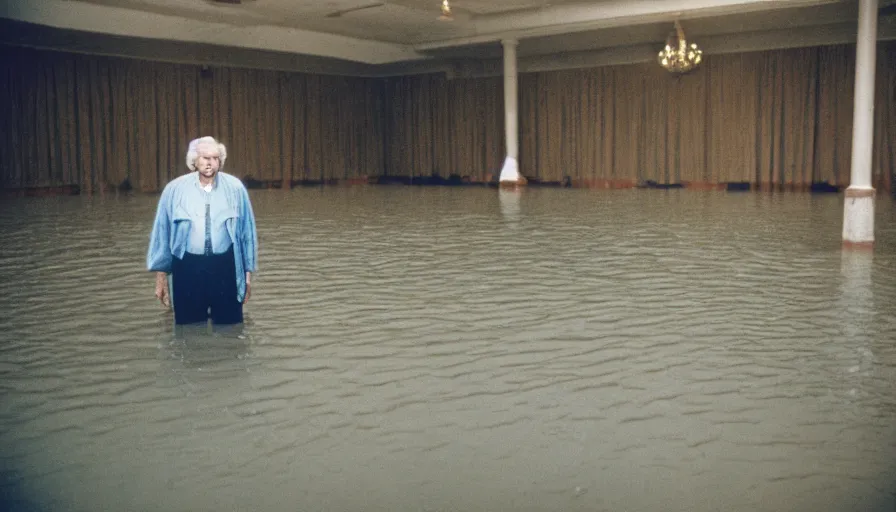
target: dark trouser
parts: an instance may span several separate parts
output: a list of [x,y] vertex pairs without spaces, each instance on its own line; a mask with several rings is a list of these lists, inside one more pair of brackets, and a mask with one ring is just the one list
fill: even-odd
[[223,254],[199,255],[185,253],[183,259],[174,258],[172,265],[172,292],[176,324],[206,323],[210,315],[214,324],[237,324],[243,322],[242,304],[237,301],[237,291],[233,247]]

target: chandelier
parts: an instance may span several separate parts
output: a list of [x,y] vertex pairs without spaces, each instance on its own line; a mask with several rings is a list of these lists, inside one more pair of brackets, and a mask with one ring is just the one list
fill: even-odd
[[668,35],[664,49],[659,52],[658,57],[659,64],[669,71],[675,73],[685,73],[697,67],[702,62],[702,50],[694,43],[688,45],[684,32],[679,22],[675,20],[675,31]]

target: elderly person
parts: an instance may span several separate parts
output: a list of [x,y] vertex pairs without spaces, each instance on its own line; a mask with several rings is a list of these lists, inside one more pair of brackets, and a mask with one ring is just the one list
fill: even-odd
[[[162,192],[150,238],[147,260],[148,270],[156,273],[156,297],[167,307],[173,305],[176,324],[207,323],[209,316],[215,324],[237,324],[243,322],[243,305],[250,296],[251,274],[256,271],[257,241],[255,219],[246,188],[239,179],[220,171],[226,159],[226,147],[211,137],[204,137],[191,141],[186,156],[186,163],[191,172],[169,182]],[[169,297],[168,274],[172,277],[172,289]]]

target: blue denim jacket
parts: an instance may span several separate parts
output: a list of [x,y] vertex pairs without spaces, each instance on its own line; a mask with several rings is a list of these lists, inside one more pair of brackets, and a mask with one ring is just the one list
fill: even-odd
[[[191,227],[190,220],[185,199],[187,187],[193,186],[198,179],[198,172],[193,172],[177,178],[168,183],[163,191],[158,205],[147,254],[147,267],[149,271],[171,273],[172,258],[182,258],[186,250]],[[226,198],[229,208],[225,224],[233,245],[236,271],[237,293],[237,300],[242,303],[246,290],[246,272],[257,272],[257,236],[254,215],[246,188],[238,178],[219,171],[216,176],[216,186],[220,187]]]

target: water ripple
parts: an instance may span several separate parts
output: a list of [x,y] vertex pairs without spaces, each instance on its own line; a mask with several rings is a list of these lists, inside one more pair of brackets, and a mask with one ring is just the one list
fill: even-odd
[[873,256],[841,253],[838,227],[842,208],[836,197],[800,195],[735,195],[693,192],[451,189],[352,187],[251,192],[260,230],[260,264],[243,330],[172,329],[172,318],[152,297],[152,277],[142,267],[156,196],[17,199],[0,203],[0,332],[0,425],[3,495],[20,497],[38,510],[595,510],[891,511],[896,470],[896,321],[891,309],[896,300],[896,208],[886,199],[878,203],[880,234]]

